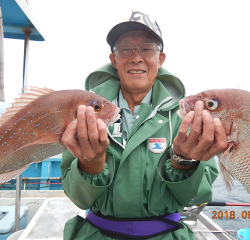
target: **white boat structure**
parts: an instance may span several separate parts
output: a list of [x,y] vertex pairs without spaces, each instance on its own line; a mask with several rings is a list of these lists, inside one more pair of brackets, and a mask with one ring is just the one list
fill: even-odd
[[[61,182],[60,167],[60,156],[58,156],[44,161],[40,163],[33,164],[20,176],[6,184],[0,185],[0,240],[8,240],[21,239],[19,240],[63,239],[63,231],[65,222],[76,215],[80,215],[85,217],[85,210],[81,210],[69,200],[62,189]],[[43,41],[44,39],[30,10],[25,0],[0,0],[0,5],[3,15],[3,23],[4,37],[15,39],[21,39],[25,40],[24,56],[23,87],[26,87],[27,81],[27,58],[29,40]],[[190,208],[186,208],[182,213],[182,218],[193,230],[197,239],[202,240],[222,240],[235,239],[228,233],[216,224],[201,211],[204,206],[195,206]],[[14,219],[13,209],[15,208],[16,215]],[[34,176],[35,171],[39,173]],[[23,23],[21,19],[26,19]],[[34,189],[30,190],[31,185]],[[56,187],[52,185],[57,183]],[[21,222],[18,221],[19,217]]]
[[[21,206],[25,206],[28,208],[27,221],[27,227],[23,230],[18,238],[11,238],[10,234],[9,240],[19,239],[20,240],[56,239],[63,239],[63,231],[65,222],[69,219],[77,215],[85,217],[85,210],[81,210],[68,199],[63,190],[22,190]],[[234,239],[230,234],[224,231],[221,227],[216,224],[201,211],[202,208],[196,206],[186,209],[182,214],[183,221],[185,221],[191,228],[194,232],[197,239],[200,240],[230,240]],[[0,206],[15,206],[15,190],[0,191]],[[0,233],[0,239],[2,239]]]

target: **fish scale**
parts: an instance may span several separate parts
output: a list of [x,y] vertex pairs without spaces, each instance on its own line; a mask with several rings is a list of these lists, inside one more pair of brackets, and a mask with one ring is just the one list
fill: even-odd
[[[54,143],[50,144],[42,144],[44,145],[39,144],[35,145],[31,145],[18,151],[16,154],[9,157],[9,161],[2,167],[5,168],[5,172],[12,172],[8,170],[16,170],[22,167],[30,164],[35,162],[39,162],[50,157],[61,153],[67,149],[63,144],[59,143]],[[25,158],[22,157],[25,156]]]
[[[220,171],[227,188],[230,191],[233,184],[233,179],[236,179],[241,182],[245,189],[250,193],[250,108],[249,104],[250,100],[250,92],[239,89],[215,89],[209,90],[191,96],[187,96],[185,99],[180,101],[180,109],[177,114],[182,118],[189,112],[194,110],[195,102],[199,100],[203,101],[205,108],[210,112],[212,116],[220,119],[228,138],[228,149],[223,153],[217,155],[220,160]],[[211,109],[208,103],[213,103],[215,104]]]
[[[31,143],[38,139],[38,138],[41,139],[47,136],[48,134],[53,133],[63,132],[70,121],[71,122],[75,117],[75,113],[71,118],[70,115],[70,111],[66,111],[68,112],[58,112],[53,114],[55,119],[56,120],[53,120],[41,118],[36,121],[32,122],[29,126],[21,132],[17,133],[9,142],[9,145],[12,145],[13,149],[18,149]],[[12,153],[9,151],[13,150],[5,144],[4,147],[0,147],[0,157],[3,162],[3,166],[1,167],[0,174],[4,171],[7,171],[7,168],[3,167],[5,166],[5,162],[9,162],[9,157],[16,154],[15,150]],[[12,165],[10,165],[8,169],[9,170],[18,170]],[[65,123],[64,118],[65,120],[67,116],[68,121]],[[51,127],[47,128],[48,124],[51,120],[52,122],[48,125]],[[50,119],[50,116],[46,117]],[[4,154],[3,151],[7,152]],[[4,155],[7,155],[6,158]]]
[[[39,134],[40,138],[44,136],[46,127],[48,123],[51,124],[56,123],[57,128],[53,128],[53,133],[59,129],[59,126],[65,124],[65,123],[57,120],[64,119],[66,115],[66,111],[60,112],[55,112],[55,107],[49,110],[49,112],[47,108],[45,114],[42,114],[44,110],[40,108],[36,108],[38,112],[32,114],[31,107],[32,109],[32,103],[30,108],[26,110],[20,111],[18,115],[13,119],[9,121],[1,127],[6,130],[2,130],[3,134],[0,135],[0,139],[5,139],[1,141],[2,145],[0,147],[0,156],[2,157],[4,151],[8,151],[10,149],[7,144],[15,148],[15,146],[21,147],[26,144],[33,139],[37,138]],[[69,107],[67,109],[68,118],[67,119],[67,123],[71,122],[75,118],[76,114],[76,109],[70,111]],[[50,116],[54,114],[54,121],[52,120],[47,121]],[[26,114],[22,113],[27,111],[31,113]],[[25,140],[25,142],[22,142],[23,137]],[[3,145],[4,140],[7,143]],[[39,99],[40,102],[44,99]],[[63,132],[64,130],[62,127],[61,129]],[[18,123],[16,120],[19,118]],[[12,126],[12,129],[8,128]],[[46,121],[43,120],[46,119]],[[26,124],[29,123],[29,125]]]
[[66,148],[61,141],[61,136],[69,123],[76,118],[77,112],[77,108],[81,105],[92,106],[96,112],[96,118],[102,119],[107,126],[117,120],[120,116],[118,113],[120,109],[104,98],[94,93],[82,90],[67,90],[55,91],[45,88],[36,88],[32,87],[27,94],[23,94],[13,103],[11,108],[8,108],[6,113],[2,114],[0,121],[0,183],[7,181],[23,171],[33,162],[39,162],[49,157],[62,153]]

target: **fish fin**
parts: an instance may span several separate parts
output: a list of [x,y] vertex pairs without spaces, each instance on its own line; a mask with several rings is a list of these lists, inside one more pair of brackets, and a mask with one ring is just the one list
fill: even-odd
[[32,86],[29,86],[29,89],[24,89],[23,87],[23,90],[27,90],[31,93],[44,95],[45,94],[52,92],[54,92],[54,90],[47,88],[43,87],[45,88],[36,87]]
[[228,142],[228,148],[227,149],[222,155],[220,159],[220,163],[221,163],[224,157],[230,154],[231,156],[230,152],[231,148],[236,144],[234,142],[230,142],[229,144]]
[[235,144],[235,142],[230,142],[229,144],[228,142],[228,147],[226,151],[222,154],[219,161],[220,171],[222,178],[225,184],[228,191],[231,192],[232,188],[232,186],[234,186],[233,178],[234,180],[234,178],[227,169],[227,162],[230,157],[231,157],[232,153],[232,149]]
[[223,180],[225,184],[228,191],[231,192],[232,188],[233,185],[234,187],[233,177],[230,173],[226,168],[225,166],[220,163],[219,165],[220,167],[220,172]]
[[28,146],[39,144],[47,144],[52,143],[61,142],[61,139],[63,132],[58,132],[60,133],[54,133],[56,134],[49,135],[43,138],[37,140],[25,145],[18,149],[18,151],[23,148],[24,148]]
[[30,92],[21,94],[20,93],[21,97],[19,98],[15,98],[15,102],[13,104],[12,102],[12,107],[6,109],[6,112],[2,114],[1,118],[0,119],[0,126],[1,126],[17,113],[20,110],[25,106],[31,102],[35,99],[41,96],[49,93],[54,92],[54,90],[47,88],[30,87],[30,89],[24,89],[29,91]]
[[3,183],[8,181],[19,175],[29,167],[31,165],[26,165],[26,166],[22,168],[15,171],[10,172],[6,173],[0,175],[0,183]]

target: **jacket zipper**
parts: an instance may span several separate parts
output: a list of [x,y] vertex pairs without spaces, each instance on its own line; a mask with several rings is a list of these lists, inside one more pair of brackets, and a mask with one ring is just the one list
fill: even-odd
[[126,142],[122,137],[123,141],[123,145],[114,139],[112,135],[110,133],[108,127],[107,129],[108,134],[112,139],[112,140],[122,147],[124,149],[125,149],[126,143]]
[[144,123],[148,120],[152,118],[156,115],[158,109],[159,109],[161,105],[168,101],[172,99],[172,97],[168,97],[166,98],[157,106],[156,106],[149,116],[136,128],[131,136],[135,134],[135,133],[143,123]]

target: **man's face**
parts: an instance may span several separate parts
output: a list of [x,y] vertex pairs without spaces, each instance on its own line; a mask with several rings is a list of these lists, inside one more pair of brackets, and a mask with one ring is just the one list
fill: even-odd
[[[165,54],[159,51],[154,55],[150,57],[142,57],[138,51],[138,49],[133,49],[136,51],[129,57],[121,57],[117,56],[113,53],[110,54],[110,59],[114,67],[117,69],[121,84],[122,91],[133,93],[147,93],[151,89],[153,85],[159,69],[162,65],[165,59]],[[149,33],[142,31],[131,31],[121,35],[116,44],[129,44],[135,47],[143,43],[157,43],[154,39]]]

